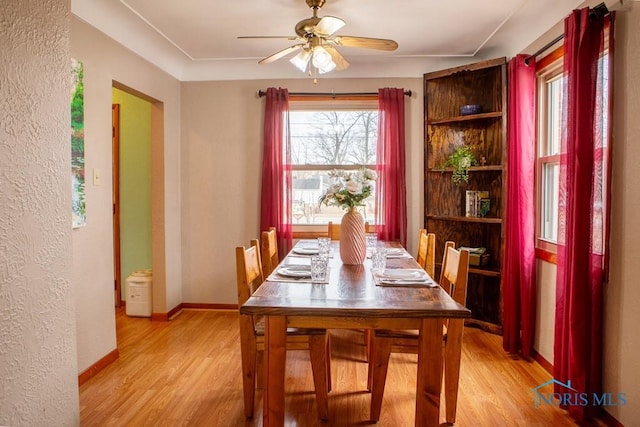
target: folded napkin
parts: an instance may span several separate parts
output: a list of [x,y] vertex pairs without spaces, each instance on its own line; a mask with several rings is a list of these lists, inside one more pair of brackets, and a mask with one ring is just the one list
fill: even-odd
[[409,253],[403,248],[388,248],[390,249],[386,249],[386,252],[387,258],[412,258],[412,255]]

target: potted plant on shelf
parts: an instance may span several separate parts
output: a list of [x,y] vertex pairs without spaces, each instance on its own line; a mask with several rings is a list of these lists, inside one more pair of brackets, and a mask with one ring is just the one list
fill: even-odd
[[478,164],[477,160],[474,154],[468,146],[459,147],[448,157],[443,166],[444,168],[451,167],[453,170],[452,177],[452,181],[457,184],[468,183],[469,178],[468,171],[470,167]]

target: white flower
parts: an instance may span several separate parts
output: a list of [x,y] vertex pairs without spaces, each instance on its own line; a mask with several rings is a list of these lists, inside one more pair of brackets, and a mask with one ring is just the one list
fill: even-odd
[[349,180],[348,182],[347,180],[345,187],[348,192],[355,195],[361,193],[363,189],[363,184],[359,182],[356,180]]
[[364,175],[365,179],[372,181],[373,181],[377,180],[378,176],[376,171],[369,169],[365,169],[364,171]]
[[376,172],[365,168],[356,171],[336,170],[328,172],[331,181],[324,193],[320,198],[320,202],[328,206],[337,206],[344,209],[349,209],[358,206],[364,206],[366,199],[372,196],[374,182],[377,178]]

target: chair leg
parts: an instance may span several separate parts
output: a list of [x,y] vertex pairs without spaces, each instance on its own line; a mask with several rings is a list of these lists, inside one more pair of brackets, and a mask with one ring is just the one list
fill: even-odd
[[[245,416],[253,419],[255,399],[256,375],[257,353],[257,347],[251,323],[245,325],[241,318],[240,327],[241,354],[243,383],[244,407]],[[246,330],[248,325],[249,331]]]
[[331,364],[331,342],[330,335],[329,331],[327,331],[326,336],[326,359],[327,381],[327,390],[328,392],[332,391],[332,387]]
[[257,351],[256,358],[256,385],[257,389],[262,390],[263,388],[263,378],[264,368],[263,370],[264,362],[264,351],[260,350],[261,351]]
[[392,344],[392,340],[383,338],[378,338],[372,336],[371,344],[372,350],[372,359],[369,364],[371,383],[371,408],[370,413],[372,421],[378,421],[380,417],[381,407],[382,402]]
[[444,352],[443,365],[444,373],[443,377],[444,385],[446,414],[446,423],[453,425],[455,423],[457,406],[458,389],[460,372],[461,351],[463,331],[463,319],[450,319],[447,334],[447,339],[444,344]]
[[324,420],[328,420],[328,386],[329,384],[327,364],[327,335],[313,335],[309,337],[309,346],[310,354],[318,411],[320,419]]

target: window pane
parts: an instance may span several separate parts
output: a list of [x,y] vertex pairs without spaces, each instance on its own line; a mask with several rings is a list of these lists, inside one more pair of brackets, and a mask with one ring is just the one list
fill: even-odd
[[[292,212],[294,224],[326,224],[330,221],[340,223],[345,211],[335,206],[327,206],[319,203],[320,198],[329,185],[330,179],[326,170],[293,170],[293,184],[292,199],[293,201]],[[370,223],[374,223],[375,208],[374,204],[375,198],[372,196],[365,200],[366,206],[357,208],[363,216],[365,221]]]
[[547,130],[547,144],[542,154],[547,156],[559,154],[560,150],[560,146],[562,126],[561,105],[563,86],[563,78],[559,76],[547,82],[548,105],[547,116],[548,129]]
[[542,165],[542,191],[541,234],[541,238],[557,243],[558,219],[558,205],[559,177],[560,167],[559,163],[546,163]]
[[290,111],[291,151],[292,165],[370,165],[376,163],[378,111]]
[[[355,165],[368,165],[373,167],[376,163],[378,110],[296,110],[289,113],[291,147],[291,157],[293,168],[292,214],[294,224],[326,224],[330,221],[340,223],[344,212],[340,207],[320,205],[319,199],[329,185],[328,170],[341,168],[353,170]],[[373,196],[365,201],[366,206],[358,208],[366,221],[374,223],[375,200]],[[324,166],[315,170],[314,165]]]

